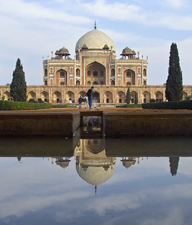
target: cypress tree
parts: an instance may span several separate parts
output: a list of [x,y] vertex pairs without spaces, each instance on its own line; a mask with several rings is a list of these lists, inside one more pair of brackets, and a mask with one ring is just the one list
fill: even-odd
[[173,177],[174,176],[178,173],[177,172],[179,164],[179,157],[169,157],[170,167],[170,171]]
[[183,88],[182,81],[182,72],[181,72],[179,56],[177,47],[176,43],[172,43],[170,51],[169,64],[168,77],[166,83],[166,92],[165,90],[166,99],[169,101],[178,101],[182,100],[182,92]]
[[126,95],[126,103],[129,104],[131,99],[131,97],[130,88],[128,88]]
[[135,104],[138,104],[138,94],[139,93],[135,92]]
[[12,82],[10,86],[10,94],[13,98],[14,101],[26,102],[27,97],[26,94],[26,89],[25,74],[22,67],[20,59],[18,58],[16,63],[16,67],[14,71],[13,72],[13,77]]

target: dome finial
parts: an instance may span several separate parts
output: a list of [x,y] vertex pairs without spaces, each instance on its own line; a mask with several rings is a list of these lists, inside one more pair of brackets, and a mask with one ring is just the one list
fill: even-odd
[[96,22],[95,20],[94,29],[97,29]]

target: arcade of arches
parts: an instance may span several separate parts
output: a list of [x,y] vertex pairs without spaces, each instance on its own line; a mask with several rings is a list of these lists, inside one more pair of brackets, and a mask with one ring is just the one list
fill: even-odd
[[[36,100],[40,97],[44,102],[57,103],[68,103],[70,99],[73,103],[77,103],[80,96],[84,97],[86,95],[87,91],[91,86],[81,87],[76,87],[60,88],[56,87],[54,91],[52,88],[42,88],[42,86],[28,86],[28,90],[27,95],[28,96],[27,100],[33,99]],[[98,103],[125,103],[126,97],[127,88],[115,88],[111,89],[110,87],[103,88],[95,85],[94,91],[93,100]],[[145,87],[141,88],[141,87],[134,88],[130,87],[131,95],[131,99],[130,103],[135,103],[135,96],[138,95],[138,103],[148,103],[151,99],[155,99],[157,101],[165,101],[165,87],[157,86],[153,89],[149,86],[149,88]],[[3,86],[0,90],[1,97],[3,95],[5,100],[11,100],[10,91],[7,86]],[[190,89],[186,88],[183,92],[183,99],[185,99],[192,94]]]

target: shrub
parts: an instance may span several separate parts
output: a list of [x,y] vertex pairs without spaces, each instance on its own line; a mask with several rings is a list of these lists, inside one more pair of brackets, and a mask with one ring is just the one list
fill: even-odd
[[142,108],[142,105],[140,104],[131,104],[127,105],[117,105],[116,108]]
[[40,98],[38,98],[38,103],[44,103],[44,101]]
[[142,104],[142,108],[145,109],[192,109],[192,100],[185,100],[181,101],[177,101],[163,102],[150,103],[146,103]]
[[33,99],[29,99],[28,103],[29,102],[34,103],[38,103]]
[[30,110],[43,109],[47,109],[52,107],[52,104],[48,103],[39,103],[23,102],[6,101],[4,101],[0,100],[0,110]]
[[150,102],[156,102],[156,100],[154,99],[150,99]]
[[70,105],[72,104],[69,105],[65,104],[67,105],[63,104],[65,105],[61,104],[57,104],[59,105],[52,105],[52,108],[77,108],[77,105],[72,105],[74,104]]

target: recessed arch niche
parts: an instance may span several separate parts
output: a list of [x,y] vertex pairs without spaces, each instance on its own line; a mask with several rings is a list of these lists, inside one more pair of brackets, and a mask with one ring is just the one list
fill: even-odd
[[100,103],[100,93],[96,91],[93,93],[93,103],[96,102],[96,103]]
[[120,90],[117,94],[117,103],[125,103],[125,93],[121,91]]
[[123,78],[124,76],[124,84],[129,85],[135,85],[135,72],[133,70],[129,69],[127,70],[125,70],[124,73]]
[[36,93],[32,91],[31,90],[28,94],[28,100],[27,98],[28,102],[30,99],[36,100]]
[[78,97],[80,97],[80,96],[84,98],[86,94],[86,92],[84,91],[82,91],[80,92]]
[[104,103],[113,103],[113,96],[111,92],[110,91],[106,91],[104,95]]
[[155,94],[155,100],[158,102],[163,101],[163,93],[159,91],[158,90]]
[[144,91],[146,92],[143,92],[143,103],[149,103],[151,98],[151,94],[147,91]]
[[61,70],[57,70],[56,75],[56,85],[66,85],[67,83],[67,71],[66,70],[60,69]]
[[135,100],[137,94],[138,96],[137,92],[133,91],[131,93],[131,103],[135,103]]
[[59,91],[55,91],[53,94],[53,98],[52,102],[55,103],[61,103],[62,101],[62,97],[60,92]]
[[75,101],[75,96],[73,92],[72,91],[68,91],[66,94],[66,100],[65,100],[67,104],[69,102],[69,98],[72,102],[73,104]]
[[7,101],[11,99],[10,92],[6,91],[7,92],[4,92],[2,96],[4,96],[4,100]]
[[47,102],[49,102],[49,93],[45,91],[44,91],[42,92],[41,92],[40,96],[42,100],[42,101]]
[[97,62],[92,62],[94,63],[90,63],[85,69],[86,78],[84,79],[86,79],[86,83],[88,84],[90,83],[94,85],[97,85],[102,83],[104,86],[106,83],[106,71],[105,67],[101,64]]

